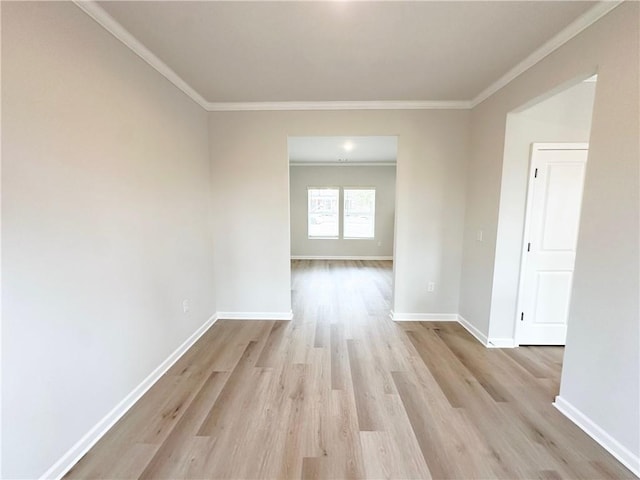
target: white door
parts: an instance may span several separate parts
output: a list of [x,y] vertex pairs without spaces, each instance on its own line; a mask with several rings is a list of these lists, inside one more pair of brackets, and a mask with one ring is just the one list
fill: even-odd
[[535,143],[532,148],[531,162],[520,287],[517,338],[519,345],[565,345],[574,266],[588,148],[588,144],[547,144]]

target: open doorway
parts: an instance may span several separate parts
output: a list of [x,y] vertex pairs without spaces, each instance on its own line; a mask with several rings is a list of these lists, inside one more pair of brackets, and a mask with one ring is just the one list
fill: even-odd
[[292,137],[288,138],[290,170],[291,259],[393,260],[394,238],[396,165],[397,153],[397,137],[392,136],[336,137]]
[[571,285],[579,225],[583,180],[588,167],[588,148],[597,80],[594,76],[582,81],[578,81],[510,113],[507,117],[503,171],[497,239],[494,287],[491,310],[490,334],[495,337],[513,337],[513,345],[564,345],[565,341],[571,293]]
[[[367,269],[385,279],[383,297],[387,305],[379,306],[389,312],[392,295],[392,281],[395,223],[397,136],[314,136],[314,137],[288,137],[290,193],[290,215],[292,283],[301,278],[296,272],[302,264],[317,269],[326,268],[350,270],[360,268],[359,276]],[[341,277],[334,275],[326,278],[336,279]]]

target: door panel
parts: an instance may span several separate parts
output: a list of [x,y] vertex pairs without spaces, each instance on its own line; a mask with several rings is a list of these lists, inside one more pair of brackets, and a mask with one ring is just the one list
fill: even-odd
[[517,332],[519,344],[565,345],[566,330],[572,283],[587,155],[586,145],[569,144],[565,147],[555,145],[551,148],[545,148],[543,144],[536,144],[532,150],[531,169],[525,233],[526,241],[521,275],[520,308],[520,324]]
[[576,246],[585,166],[585,163],[549,163],[547,170],[546,202],[541,233],[541,251],[556,250],[575,251]]
[[556,324],[565,325],[568,311],[572,279],[572,272],[568,271],[563,272],[555,271],[537,271],[537,277],[536,294],[537,298],[534,304],[535,309],[532,313],[531,321],[536,324],[540,324],[551,325]]

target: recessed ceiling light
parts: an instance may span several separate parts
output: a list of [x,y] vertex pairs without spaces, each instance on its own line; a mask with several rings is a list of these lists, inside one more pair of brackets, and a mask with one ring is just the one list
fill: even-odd
[[344,150],[348,152],[354,149],[354,145],[352,142],[348,141],[346,142],[345,142],[343,146]]

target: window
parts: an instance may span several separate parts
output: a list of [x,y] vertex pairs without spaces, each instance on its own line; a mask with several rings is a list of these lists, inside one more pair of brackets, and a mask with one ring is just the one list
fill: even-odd
[[344,227],[343,238],[374,238],[375,226],[375,189],[344,189]]
[[308,234],[309,238],[339,238],[339,214],[338,210],[339,202],[339,188],[308,188]]
[[[375,239],[375,188],[369,188],[310,187],[308,191],[308,238],[314,238],[337,239],[341,237],[345,239]],[[340,196],[342,192],[343,209],[340,213]],[[339,228],[341,215],[344,223],[343,229]]]

